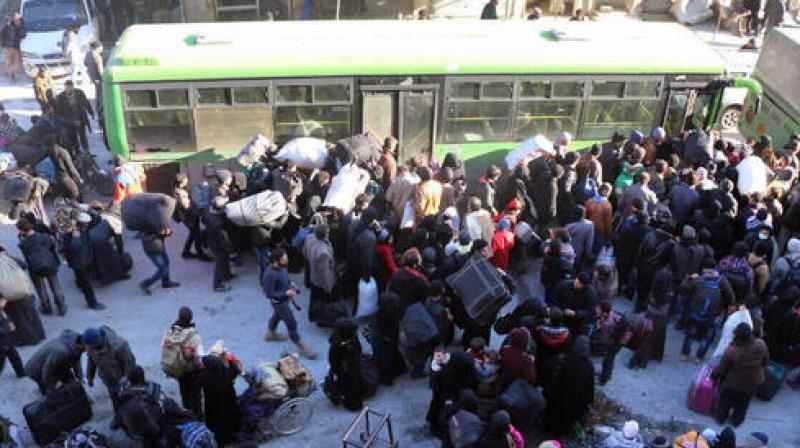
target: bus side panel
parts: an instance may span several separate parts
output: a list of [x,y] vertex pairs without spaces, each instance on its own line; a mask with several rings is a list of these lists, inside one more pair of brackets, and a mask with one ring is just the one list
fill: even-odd
[[112,153],[126,158],[129,156],[128,151],[128,146],[123,107],[120,85],[115,83],[113,84],[105,84],[103,89],[104,111],[106,130],[110,147]]
[[789,140],[790,136],[800,128],[800,116],[792,117],[789,112],[773,101],[767,93],[762,96],[761,109],[758,114],[755,113],[754,96],[752,93],[748,93],[743,107],[743,111],[739,126],[740,133],[746,138],[751,137],[758,139],[761,135],[768,135],[772,138],[773,144],[776,148],[783,147]]

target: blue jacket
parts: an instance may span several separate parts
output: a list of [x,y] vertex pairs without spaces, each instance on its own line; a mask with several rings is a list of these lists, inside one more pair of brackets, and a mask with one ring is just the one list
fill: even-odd
[[263,291],[266,297],[273,301],[280,302],[286,299],[286,291],[290,288],[291,284],[287,268],[283,267],[284,268],[275,269],[272,265],[264,272],[263,287]]

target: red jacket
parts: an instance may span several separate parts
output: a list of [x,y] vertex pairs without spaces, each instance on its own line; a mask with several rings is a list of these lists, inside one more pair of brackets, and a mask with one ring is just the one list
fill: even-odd
[[387,285],[393,273],[399,269],[394,258],[392,247],[389,243],[377,243],[375,246],[375,253],[381,268],[379,272],[377,272],[376,279],[380,285]]
[[514,243],[514,234],[509,230],[496,230],[492,238],[491,245],[493,254],[490,260],[495,267],[505,270],[507,269],[509,263],[511,250],[513,249]]

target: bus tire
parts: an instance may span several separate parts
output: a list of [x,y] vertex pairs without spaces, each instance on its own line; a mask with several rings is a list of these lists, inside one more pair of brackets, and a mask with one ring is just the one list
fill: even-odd
[[720,124],[723,130],[729,130],[736,129],[741,118],[742,110],[740,106],[730,106],[725,108],[723,112],[720,116]]

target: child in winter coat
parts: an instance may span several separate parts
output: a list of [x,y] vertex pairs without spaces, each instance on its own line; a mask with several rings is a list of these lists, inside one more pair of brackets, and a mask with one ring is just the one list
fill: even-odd
[[497,373],[499,368],[497,352],[492,350],[486,350],[486,342],[484,338],[480,337],[475,337],[470,342],[470,347],[467,351],[467,353],[474,361],[476,370],[480,379],[486,379]]

